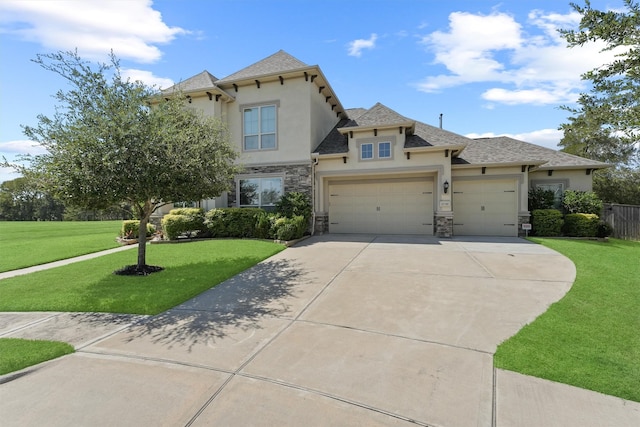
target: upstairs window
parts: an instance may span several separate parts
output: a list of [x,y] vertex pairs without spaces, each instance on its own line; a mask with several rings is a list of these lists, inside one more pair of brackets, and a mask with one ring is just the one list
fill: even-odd
[[276,124],[277,120],[276,115],[276,105],[267,105],[248,108],[243,109],[243,122],[244,140],[243,147],[245,151],[276,149]]
[[371,143],[365,143],[361,145],[361,159],[365,160],[372,159],[373,159],[373,144]]
[[392,145],[392,141],[383,141],[376,142],[363,142],[358,144],[359,150],[359,160],[367,161],[368,160],[388,160],[393,158]]
[[390,158],[391,156],[391,143],[389,142],[379,142],[378,145],[378,158],[382,159],[383,158]]

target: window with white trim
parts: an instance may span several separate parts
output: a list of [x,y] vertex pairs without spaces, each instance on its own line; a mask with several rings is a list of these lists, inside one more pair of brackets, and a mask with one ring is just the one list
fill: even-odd
[[242,178],[238,180],[239,207],[248,207],[273,208],[283,195],[283,177],[258,177],[256,178]]
[[383,160],[392,159],[393,155],[392,148],[392,142],[387,140],[388,141],[370,142],[361,142],[359,145],[359,155],[360,160]]
[[382,159],[385,158],[391,158],[391,142],[379,142],[378,145],[378,158]]
[[277,148],[276,134],[277,124],[276,105],[263,105],[243,109],[243,147],[244,151],[275,149]]
[[361,150],[361,159],[366,160],[372,159],[374,158],[373,147],[373,143],[363,143],[360,148]]

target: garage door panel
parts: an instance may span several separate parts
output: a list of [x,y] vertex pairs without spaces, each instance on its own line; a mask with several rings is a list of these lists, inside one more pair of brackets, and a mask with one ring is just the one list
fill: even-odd
[[453,189],[454,233],[458,235],[480,235],[517,236],[517,203],[516,180],[457,181],[454,180]]
[[329,188],[330,195],[329,218],[329,231],[333,233],[364,233],[387,234],[433,234],[433,183],[429,181],[400,181],[384,182],[349,184],[331,184]]

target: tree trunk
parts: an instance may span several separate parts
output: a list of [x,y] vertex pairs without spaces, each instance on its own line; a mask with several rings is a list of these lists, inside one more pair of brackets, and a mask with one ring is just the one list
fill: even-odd
[[147,224],[149,223],[150,217],[153,211],[151,205],[150,201],[146,201],[143,208],[140,216],[139,233],[138,249],[137,268],[138,271],[144,271],[146,264],[146,252]]

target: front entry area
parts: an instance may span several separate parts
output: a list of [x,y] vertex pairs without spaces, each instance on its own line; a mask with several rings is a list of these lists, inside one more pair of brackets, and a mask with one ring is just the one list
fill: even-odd
[[329,184],[329,233],[409,234],[433,235],[433,180],[426,178],[420,180],[412,179],[397,179],[358,181],[337,181]]
[[495,180],[454,180],[453,187],[453,204],[454,216],[453,225],[454,235],[461,236],[467,235],[474,236],[518,236],[518,209],[517,188],[516,179],[497,179]]

